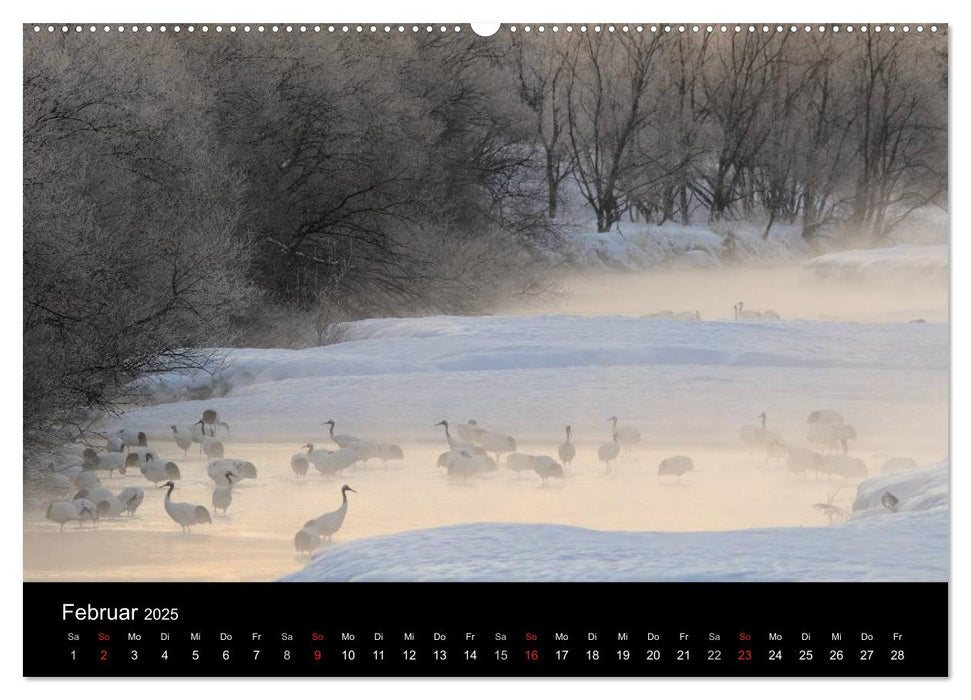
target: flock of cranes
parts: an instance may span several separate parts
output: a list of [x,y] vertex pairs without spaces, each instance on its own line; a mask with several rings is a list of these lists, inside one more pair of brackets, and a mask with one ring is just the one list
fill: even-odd
[[[206,505],[173,501],[172,497],[183,472],[175,462],[162,458],[157,450],[149,446],[146,432],[126,428],[108,437],[102,453],[87,446],[80,451],[80,461],[52,471],[50,484],[57,490],[78,489],[71,499],[51,502],[45,517],[63,527],[67,523],[134,515],[145,499],[143,487],[130,486],[116,494],[102,485],[100,475],[125,474],[134,469],[158,489],[166,489],[164,511],[186,533],[197,525],[213,523]],[[467,479],[498,470],[501,461],[513,473],[534,472],[545,486],[550,479],[563,479],[578,455],[572,425],[565,425],[564,438],[557,446],[557,456],[520,452],[515,437],[485,427],[475,419],[453,425],[445,418],[432,427],[442,427],[447,449],[438,456],[437,464],[450,477]],[[764,463],[785,459],[789,473],[804,475],[809,472],[853,478],[865,477],[868,472],[863,460],[849,455],[849,442],[857,438],[854,428],[834,409],[819,409],[807,414],[805,446],[792,443],[768,427],[768,415],[762,411],[756,424],[740,426],[739,437],[754,459],[757,450],[764,450]],[[206,474],[213,483],[211,502],[213,513],[225,515],[233,502],[233,490],[241,481],[258,478],[257,467],[250,461],[226,456],[223,442],[231,428],[212,410],[206,410],[197,422],[187,426],[171,426],[174,442],[186,458],[195,444],[206,457]],[[324,476],[342,476],[345,469],[364,466],[371,460],[386,462],[405,458],[399,445],[336,432],[334,419],[321,424],[327,426],[331,449],[307,443],[289,461],[295,478],[304,480],[312,467]],[[349,485],[342,486],[340,508],[307,521],[293,538],[297,553],[309,553],[340,530],[347,513]],[[607,420],[609,438],[597,447],[597,456],[608,474],[621,453],[642,440],[640,431],[611,415]],[[694,461],[686,455],[672,455],[659,461],[657,475],[677,480],[694,469]],[[883,465],[884,472],[916,467],[912,458],[891,457]],[[895,512],[899,501],[888,491],[882,502],[887,509]]]

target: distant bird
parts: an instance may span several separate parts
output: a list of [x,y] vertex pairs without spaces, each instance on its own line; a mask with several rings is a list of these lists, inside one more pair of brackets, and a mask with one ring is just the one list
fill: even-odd
[[542,455],[532,457],[532,468],[540,477],[545,486],[550,478],[557,478],[562,479],[565,477],[563,466],[557,462],[551,457]]
[[346,484],[341,488],[342,504],[337,510],[322,515],[306,523],[303,529],[310,529],[317,533],[321,538],[326,537],[328,541],[332,541],[332,537],[341,527],[347,514],[348,506],[348,501],[346,493],[349,491],[357,493],[356,491]]
[[295,548],[298,553],[307,553],[308,555],[320,546],[321,540],[321,536],[313,527],[313,521],[309,521],[301,530],[297,532],[294,538],[294,542]]
[[144,500],[144,490],[140,487],[129,487],[122,490],[118,497],[125,505],[126,512],[130,515],[134,515],[137,510]]
[[641,442],[641,436],[638,430],[630,426],[622,425],[618,426],[618,420],[617,416],[612,416],[606,420],[612,423],[612,432],[623,445],[627,446]]
[[200,455],[202,452],[202,445],[206,438],[215,437],[215,431],[207,427],[204,421],[201,419],[191,426],[191,434],[193,443],[199,444],[200,448]]
[[487,456],[486,450],[481,446],[454,439],[451,435],[449,428],[449,422],[444,419],[437,423],[432,427],[444,426],[446,440],[450,450],[464,450],[473,455]]
[[147,447],[147,437],[145,432],[130,428],[124,428],[117,433],[117,437],[120,438],[125,448],[138,447]]
[[212,523],[209,513],[205,506],[171,501],[171,495],[176,485],[173,481],[169,481],[157,488],[167,488],[164,505],[166,511],[171,518],[181,526],[183,532],[191,532],[191,526],[198,524]]
[[215,428],[220,427],[225,429],[227,433],[231,432],[230,427],[228,423],[220,419],[217,411],[213,409],[207,409],[203,411],[202,419],[201,419],[205,426],[211,429],[210,436],[216,436]]
[[601,444],[598,450],[598,457],[600,461],[605,462],[607,472],[611,472],[611,462],[619,456],[620,450],[620,444],[615,433],[611,442]]
[[402,460],[404,457],[402,448],[396,444],[391,444],[383,443],[379,445],[379,452],[378,456],[387,467],[387,461],[396,460]]
[[321,448],[316,448],[312,443],[303,446],[307,449],[307,457],[310,463],[323,475],[332,475],[336,473],[342,475],[343,470],[353,465],[357,457],[356,452],[353,447],[341,448],[336,451],[332,451]]
[[865,463],[862,459],[851,457],[844,453],[843,454],[827,455],[823,455],[819,470],[827,474],[830,479],[833,474],[841,476],[846,479],[867,477],[868,473],[867,467]]
[[345,448],[340,448],[343,450],[349,450],[355,464],[361,462],[366,469],[367,463],[370,459],[381,458],[381,444],[368,440],[361,440],[350,444]]
[[751,455],[753,455],[755,447],[762,446],[766,447],[766,461],[768,461],[769,451],[769,446],[774,442],[782,442],[781,438],[771,431],[766,428],[767,419],[767,415],[764,411],[758,415],[761,424],[757,426],[749,424],[743,425],[739,430],[739,434],[742,441],[749,449]]
[[528,454],[517,452],[507,454],[506,463],[506,467],[511,470],[516,472],[518,477],[519,473],[533,469],[533,456]]
[[847,423],[809,423],[807,430],[807,441],[822,446],[823,448],[835,450],[841,449],[845,455],[848,451],[848,441],[857,439],[857,435],[853,426]]
[[773,310],[769,309],[764,311],[748,310],[744,309],[744,302],[740,301],[733,306],[735,319],[767,319],[780,320],[779,314]]
[[150,448],[142,448],[137,450],[130,450],[125,459],[121,472],[126,473],[127,469],[131,467],[143,468],[149,461],[160,461],[161,458],[158,452]]
[[112,492],[108,489],[103,487],[99,487],[91,489],[81,489],[74,495],[73,500],[87,499],[96,505],[101,501],[111,499],[113,496]]
[[98,518],[97,506],[94,502],[86,498],[75,498],[72,502],[75,507],[78,514],[78,520],[82,525],[84,520],[97,520]]
[[123,452],[125,446],[121,436],[110,436],[106,442],[106,452]]
[[881,498],[881,502],[884,507],[891,512],[896,512],[899,504],[899,499],[888,491],[886,491]]
[[445,467],[448,475],[452,477],[467,478],[497,470],[496,461],[486,455],[471,453],[465,448],[450,450],[439,457],[439,466]]
[[126,456],[119,452],[106,452],[99,455],[92,448],[85,448],[82,454],[83,462],[82,466],[85,470],[100,471],[109,471],[109,476],[113,476],[113,472],[117,470],[124,474],[126,463]]
[[80,488],[96,488],[101,486],[101,482],[97,472],[90,470],[83,470],[74,478],[74,485]]
[[57,501],[51,503],[48,507],[45,518],[59,524],[61,533],[63,532],[64,524],[68,522],[81,519],[78,508],[72,501]]
[[143,476],[150,481],[156,484],[162,481],[170,480],[177,480],[181,479],[181,473],[177,465],[173,462],[150,458],[140,469]]
[[487,431],[482,437],[481,445],[483,449],[494,454],[496,462],[498,462],[502,454],[509,452],[515,452],[517,448],[515,439],[510,436],[490,431]]
[[213,437],[207,437],[203,440],[202,449],[207,458],[211,460],[224,458],[224,445],[220,439]]
[[475,419],[470,419],[464,424],[460,423],[456,426],[459,437],[466,442],[473,444],[481,444],[483,437],[488,431],[480,426]]
[[180,427],[176,425],[170,425],[174,440],[178,448],[183,450],[184,454],[184,458],[187,458],[187,453],[193,442],[193,433],[191,427]]
[[117,496],[109,494],[107,498],[102,498],[96,501],[96,506],[99,518],[115,518],[126,512],[126,504]]
[[916,461],[914,459],[907,457],[892,456],[887,459],[882,466],[881,472],[888,473],[910,469],[914,469],[918,466]]
[[558,454],[565,467],[568,468],[576,455],[576,446],[571,442],[572,432],[572,427],[568,424],[565,428],[566,438],[558,447]]
[[232,502],[232,495],[233,481],[237,476],[231,471],[225,471],[224,478],[227,484],[218,486],[213,490],[212,497],[212,504],[216,515],[219,509],[223,509],[223,515],[225,515],[228,508]]
[[228,472],[232,473],[234,478],[237,482],[246,479],[253,479],[257,478],[257,470],[254,464],[248,461],[230,458],[222,458],[210,462],[207,467],[207,475],[215,482],[217,486],[224,486],[228,484],[225,474]]
[[313,445],[307,445],[308,453],[301,452],[295,453],[291,458],[291,469],[298,478],[305,478],[308,472],[310,464],[310,462],[308,454],[313,448]]
[[677,455],[666,458],[659,463],[658,470],[658,476],[673,475],[679,481],[682,475],[694,469],[692,458],[682,455]]
[[361,439],[349,434],[343,434],[335,435],[335,422],[332,418],[321,424],[324,425],[329,425],[329,434],[332,440],[341,447],[349,447],[354,443],[361,442]]
[[817,477],[822,465],[822,456],[810,450],[801,447],[791,446],[787,446],[787,457],[786,466],[789,473],[804,476],[806,472],[811,470],[815,472]]
[[735,320],[749,318],[749,319],[756,318],[761,318],[761,312],[750,310],[744,310],[744,302],[740,301],[733,305]]
[[53,461],[49,465],[50,471],[47,476],[46,481],[48,488],[58,491],[65,491],[71,488],[72,484],[72,479],[66,472],[56,469]]
[[806,424],[842,424],[844,419],[841,413],[833,409],[823,409],[812,411],[808,414]]

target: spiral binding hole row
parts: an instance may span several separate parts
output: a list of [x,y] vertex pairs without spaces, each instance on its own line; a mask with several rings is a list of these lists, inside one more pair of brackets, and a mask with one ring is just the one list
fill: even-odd
[[[458,33],[464,30],[458,25],[279,25],[91,25],[33,25],[33,32],[63,33],[87,31],[93,33],[98,31],[124,33],[180,32],[196,33],[221,32],[294,33],[387,33]],[[768,33],[825,32],[838,33],[869,32],[911,32],[938,31],[937,25],[825,25],[702,25],[695,24],[610,25],[509,25],[506,29],[513,34],[518,31],[543,33],[549,32],[612,33],[702,33],[757,32]]]

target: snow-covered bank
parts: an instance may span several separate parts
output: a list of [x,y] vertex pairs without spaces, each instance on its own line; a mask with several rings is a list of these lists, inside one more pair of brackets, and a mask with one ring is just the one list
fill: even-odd
[[623,222],[608,232],[575,231],[568,234],[563,244],[551,258],[554,263],[582,269],[639,270],[660,266],[711,268],[727,263],[774,263],[791,261],[804,257],[808,247],[801,237],[799,226],[779,225],[772,229],[768,238],[763,239],[764,228],[756,225],[736,222],[720,226],[718,232],[701,225],[683,225],[669,222],[661,226],[648,224]]
[[867,518],[885,512],[880,500],[885,493],[889,492],[898,499],[897,512],[923,511],[946,507],[948,503],[948,463],[945,461],[931,468],[918,470],[906,470],[883,475],[865,480],[859,484],[856,498],[853,503],[854,519]]
[[871,479],[861,484],[858,500],[871,492],[895,489],[901,493],[901,510],[892,514],[881,507],[864,509],[843,525],[815,528],[778,528],[715,532],[608,532],[556,525],[480,523],[407,532],[389,536],[369,538],[321,551],[305,568],[282,579],[286,581],[940,581],[948,579],[948,542],[947,467],[943,464],[933,468]]
[[896,282],[916,279],[927,280],[938,280],[946,284],[949,266],[949,245],[931,245],[919,246],[903,246],[834,252],[814,258],[806,264],[805,268],[819,278],[874,282]]
[[[232,425],[234,439],[307,442],[320,435],[322,421],[335,417],[341,430],[397,441],[441,439],[432,424],[444,418],[456,421],[474,417],[520,439],[549,439],[571,422],[580,441],[607,436],[604,419],[615,414],[640,428],[647,441],[738,444],[737,427],[765,410],[774,429],[799,439],[804,434],[807,411],[828,406],[842,411],[854,424],[862,442],[877,451],[901,448],[874,441],[878,432],[897,442],[913,437],[934,450],[946,440],[947,406],[948,328],[937,324],[866,324],[798,321],[688,322],[622,317],[539,316],[462,318],[376,319],[349,325],[349,342],[297,351],[248,349],[228,351],[229,365],[216,375],[158,377],[154,388],[159,401],[177,401],[132,411],[113,424],[135,426],[160,439],[172,440],[169,425],[195,421],[206,406],[216,408]],[[219,385],[214,398],[192,401],[192,388]]]

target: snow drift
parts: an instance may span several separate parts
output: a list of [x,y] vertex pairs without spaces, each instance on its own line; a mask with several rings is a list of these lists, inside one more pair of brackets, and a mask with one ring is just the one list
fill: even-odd
[[[947,466],[943,463],[932,468],[871,479],[860,484],[854,517],[843,525],[815,528],[781,528],[712,532],[609,532],[557,525],[481,523],[422,530],[365,539],[321,551],[304,569],[284,577],[283,581],[530,581],[943,581],[948,579],[948,531]],[[901,497],[901,511],[892,514],[879,506],[879,495],[889,488]]]

